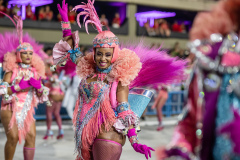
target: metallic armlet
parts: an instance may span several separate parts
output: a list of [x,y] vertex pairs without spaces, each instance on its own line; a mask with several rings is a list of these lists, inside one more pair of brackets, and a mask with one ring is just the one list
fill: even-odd
[[129,142],[131,143],[132,146],[134,143],[139,143],[138,138],[138,136],[133,136],[129,138]]
[[9,100],[11,100],[10,96],[8,94],[8,87],[9,87],[11,86],[7,83],[9,82],[1,82],[0,85],[0,95],[4,95],[3,99],[3,103],[5,104],[9,102]]
[[0,85],[0,95],[3,95],[8,93],[8,89],[9,85],[8,82],[1,82]]

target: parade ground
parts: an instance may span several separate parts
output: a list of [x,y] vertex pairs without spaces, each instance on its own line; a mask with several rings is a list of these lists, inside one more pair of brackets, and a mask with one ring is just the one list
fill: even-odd
[[[71,122],[70,120],[64,120],[63,123],[64,134],[64,138],[60,140],[56,140],[57,133],[58,131],[55,122],[53,122],[52,130],[54,131],[54,138],[49,137],[47,141],[42,139],[45,134],[46,130],[46,126],[45,121],[37,121],[36,124],[37,128],[36,147],[36,151],[34,160],[75,160],[74,149],[74,133],[72,129]],[[156,130],[158,123],[156,117],[146,117],[146,121],[141,121],[141,131],[139,135],[139,140],[141,144],[145,144],[155,149],[161,146],[168,144],[173,134],[174,127],[177,122],[177,117],[164,118],[163,123],[165,127],[161,132]],[[122,154],[120,160],[146,160],[145,156],[134,151],[130,144],[128,140],[127,140],[125,145],[124,145]],[[4,160],[4,145],[6,141],[6,137],[3,128],[2,124],[0,122],[0,160]],[[22,160],[23,154],[23,144],[18,144],[15,154],[14,160]],[[152,158],[153,160],[157,159],[156,154],[152,152]]]

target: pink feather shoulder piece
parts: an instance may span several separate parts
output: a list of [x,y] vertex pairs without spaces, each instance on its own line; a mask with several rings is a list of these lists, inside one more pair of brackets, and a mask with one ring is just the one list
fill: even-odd
[[[142,66],[140,59],[135,52],[132,51],[128,49],[124,48],[125,49],[120,50],[118,59],[113,63],[111,72],[109,73],[108,80],[111,82],[115,81],[113,80],[121,81],[124,86],[130,85],[131,81],[133,81],[137,76]],[[81,58],[81,59],[77,65],[77,75],[81,77],[82,78],[86,78],[87,76],[92,74],[96,72],[96,65],[93,60],[93,55],[94,54],[90,53],[85,56]]]

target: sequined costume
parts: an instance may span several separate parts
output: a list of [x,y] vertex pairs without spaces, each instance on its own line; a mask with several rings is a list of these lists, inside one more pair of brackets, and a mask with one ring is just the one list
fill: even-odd
[[44,46],[39,45],[34,39],[27,34],[23,35],[23,22],[21,18],[16,16],[13,19],[7,14],[0,12],[10,19],[13,23],[15,25],[16,31],[12,33],[6,32],[0,35],[0,55],[1,63],[3,60],[3,71],[6,71],[3,80],[2,77],[2,67],[0,71],[1,78],[0,87],[0,94],[2,97],[1,111],[2,123],[4,127],[7,140],[4,147],[7,148],[4,153],[5,159],[13,159],[18,140],[20,144],[25,139],[25,143],[23,149],[23,155],[24,159],[33,160],[35,152],[35,136],[36,136],[34,119],[35,107],[37,107],[38,103],[42,103],[48,101],[48,95],[49,89],[42,84],[42,79],[45,79],[45,71],[44,62],[41,60],[46,56],[42,49]]
[[[181,119],[176,127],[172,141],[166,148],[162,148],[158,150],[159,159],[177,158],[183,158],[189,160],[201,159],[202,160],[235,160],[240,159],[239,152],[239,142],[236,137],[238,137],[240,124],[236,118],[240,111],[239,88],[240,90],[239,79],[239,69],[240,63],[239,48],[240,47],[232,44],[239,44],[238,35],[234,33],[234,24],[237,24],[239,20],[235,19],[240,7],[240,1],[230,0],[219,2],[210,13],[199,13],[196,18],[190,35],[192,41],[188,44],[192,53],[194,53],[197,59],[195,63],[192,75],[189,80],[190,83],[187,103]],[[199,24],[206,24],[206,20],[211,23],[206,26],[199,26]],[[234,123],[231,130],[227,127]],[[214,26],[215,23],[219,23],[218,27]],[[223,135],[226,131],[229,136]],[[222,17],[225,17],[224,21]]]
[[[33,121],[35,121],[33,115],[35,113],[34,108],[35,106],[36,108],[38,103],[42,103],[48,100],[48,93],[49,89],[45,87],[44,88],[45,92],[44,90],[43,96],[39,98],[36,94],[36,90],[32,88],[29,88],[21,92],[18,92],[13,94],[7,98],[3,98],[1,110],[9,110],[13,111],[13,115],[9,126],[11,129],[14,124],[17,124],[18,128],[19,136],[19,140],[20,144],[23,138],[24,140],[27,133],[28,132]],[[15,66],[16,68],[12,69],[13,75],[11,79],[11,85],[13,85],[18,84],[24,76],[24,80],[28,80],[32,77],[36,79],[40,77],[38,73],[35,68],[29,65],[20,64]],[[11,53],[7,53],[10,54],[5,56],[4,67],[3,67],[6,72],[8,72],[12,70],[7,70],[9,61],[7,61],[7,57],[12,56]],[[4,89],[4,83],[2,83],[2,87],[0,87],[0,89]]]
[[[80,27],[79,17],[83,15],[85,16],[84,20],[87,33],[88,33],[87,23],[93,23],[99,33],[93,40],[93,51],[85,55],[82,54],[78,46],[79,41],[78,32],[71,33],[71,27],[67,17],[65,0],[63,0],[62,9],[59,4],[58,9],[63,19],[62,25],[63,33],[63,37],[72,37],[73,43],[69,44],[67,41],[61,40],[55,46],[53,50],[53,59],[55,66],[51,67],[55,70],[57,65],[65,65],[65,60],[70,60],[77,64],[76,74],[82,79],[78,89],[78,99],[74,111],[73,120],[75,135],[75,151],[77,154],[76,160],[101,159],[110,157],[114,160],[119,160],[122,150],[121,144],[117,143],[112,140],[97,139],[98,135],[104,132],[110,132],[110,129],[115,129],[114,134],[124,137],[127,135],[135,151],[144,154],[147,159],[150,148],[145,145],[139,144],[136,132],[140,131],[139,124],[139,118],[149,102],[152,94],[148,94],[144,95],[145,91],[149,93],[146,89],[134,89],[134,87],[141,87],[149,85],[157,85],[160,83],[170,83],[176,80],[182,80],[182,75],[185,63],[184,61],[178,61],[174,58],[169,57],[165,52],[158,49],[154,49],[150,50],[142,41],[136,45],[129,45],[125,47],[120,47],[119,38],[110,31],[103,31],[99,18],[93,5],[94,1],[88,0],[88,2],[74,7],[73,11],[82,10],[77,16],[77,21]],[[113,48],[112,57],[110,61],[111,65],[107,68],[103,69],[98,68],[94,57],[97,48]],[[117,100],[117,93],[118,83],[123,87],[127,87],[131,90],[128,99],[131,95],[131,105],[129,101],[119,103]],[[98,80],[91,82],[87,81],[95,78]],[[106,145],[104,150],[98,148]],[[145,152],[141,151],[141,147]]]

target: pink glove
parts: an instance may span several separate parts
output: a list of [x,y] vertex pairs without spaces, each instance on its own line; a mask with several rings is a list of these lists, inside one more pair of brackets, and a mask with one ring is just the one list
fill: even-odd
[[16,92],[30,87],[32,85],[29,84],[29,80],[27,81],[24,80],[24,76],[23,76],[19,84],[18,83],[19,89],[20,90],[16,89],[15,88],[16,84],[15,86],[11,86],[11,89],[13,93],[17,93]]
[[234,144],[234,149],[233,149],[235,153],[240,154],[240,137],[239,139],[240,131],[240,116],[237,110],[234,109],[233,111],[234,115],[234,120],[231,122],[223,126],[219,131],[221,134],[225,133],[229,133],[230,135],[230,137],[232,141],[235,145]]
[[137,144],[139,143],[134,143],[132,146],[136,152],[138,152],[142,154],[145,154],[146,159],[148,159],[148,154],[151,159],[151,151],[149,150],[156,151],[150,147],[146,146],[148,145]]
[[29,82],[31,86],[32,86],[37,89],[40,89],[42,87],[41,84],[41,78],[40,76],[39,80],[33,79],[35,78],[30,78]]
[[62,9],[60,5],[61,4],[57,4],[57,7],[59,11],[60,16],[61,14],[62,20],[62,21],[66,22],[70,21],[68,19],[68,3],[65,4],[65,0],[63,0],[62,3]]
[[[132,144],[132,146],[136,152],[143,154],[145,154],[146,159],[148,159],[148,154],[151,159],[151,150],[154,151],[156,151],[150,147],[149,147],[146,145],[138,144],[136,141],[135,143],[130,141]],[[137,137],[136,131],[135,128],[133,128],[129,130],[127,135],[130,140],[131,138],[132,137]]]
[[[64,22],[69,22],[68,17],[68,3],[65,4],[65,0],[63,0],[62,3],[62,9],[59,3],[57,6],[58,10],[59,10],[59,14],[61,15],[63,23]],[[72,29],[64,29],[62,30],[63,34],[63,37],[71,36],[72,35],[71,30]],[[70,26],[70,23],[69,24]]]

